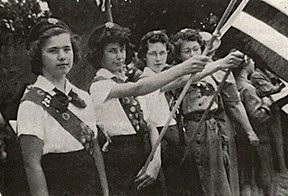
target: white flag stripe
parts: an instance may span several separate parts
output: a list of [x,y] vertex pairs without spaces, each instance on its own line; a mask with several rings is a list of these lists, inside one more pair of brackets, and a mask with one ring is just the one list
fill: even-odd
[[281,56],[287,60],[288,60],[288,38],[283,35],[268,25],[244,12],[241,12],[233,24],[233,26],[243,32],[252,37]]
[[285,14],[288,15],[288,1],[286,0],[261,0],[263,1],[275,8],[279,10]]
[[235,20],[242,11],[249,1],[250,0],[243,0],[241,3],[229,18],[220,30],[220,34],[221,34],[219,38],[220,39],[221,39],[223,35],[227,32],[234,22]]

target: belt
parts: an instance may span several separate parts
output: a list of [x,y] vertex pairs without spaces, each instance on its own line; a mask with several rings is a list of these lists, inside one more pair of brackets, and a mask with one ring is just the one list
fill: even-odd
[[[184,116],[184,120],[189,121],[193,121],[197,122],[200,121],[200,120],[203,115],[205,111],[203,109],[202,111],[198,111],[189,113],[190,114],[182,115]],[[207,120],[213,118],[216,111],[216,109],[214,110],[209,111],[205,118],[205,120]]]

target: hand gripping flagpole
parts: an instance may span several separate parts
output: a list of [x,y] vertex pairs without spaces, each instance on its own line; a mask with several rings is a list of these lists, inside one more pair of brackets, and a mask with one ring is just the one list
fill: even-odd
[[[193,81],[195,74],[191,74],[189,79],[183,88],[183,89],[170,114],[165,124],[162,129],[158,138],[156,142],[153,146],[151,151],[143,167],[141,174],[144,174],[146,171],[150,162],[153,158],[156,151],[168,128],[170,122],[183,99],[190,86]],[[206,46],[202,54],[206,55],[212,47],[213,43],[218,35],[221,28],[224,24],[232,10],[237,0],[231,0],[225,11],[216,28],[215,32],[214,32],[212,37],[209,42],[208,46]],[[185,154],[189,153],[186,150]],[[228,74],[225,80],[227,79],[227,78],[229,74]],[[211,105],[214,103],[211,100],[212,104]],[[224,76],[223,80],[226,77]],[[225,81],[222,83],[224,84]]]
[[[201,125],[204,121],[207,116],[209,111],[217,97],[219,95],[223,88],[225,82],[231,72],[231,68],[229,68],[225,74],[222,80],[219,85],[217,90],[213,96],[208,106],[204,112],[195,130],[192,134],[191,138],[190,138],[181,162],[180,164],[182,164],[189,153],[190,149],[191,148],[193,139],[200,128]],[[217,29],[214,31],[218,34],[212,33],[216,35],[217,35],[221,38],[223,35],[231,26],[236,17],[237,17],[247,4],[249,0],[243,0],[225,24],[220,27],[220,31],[219,29],[217,33],[216,31]],[[211,40],[213,38],[212,36]]]

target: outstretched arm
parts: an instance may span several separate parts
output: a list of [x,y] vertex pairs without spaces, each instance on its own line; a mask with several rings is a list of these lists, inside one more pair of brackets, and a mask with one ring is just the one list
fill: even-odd
[[[212,61],[208,62],[202,72],[199,72],[193,77],[192,82],[196,82],[206,77],[207,76],[212,74],[220,70],[224,70],[230,68],[237,67],[243,60],[243,55],[244,54],[239,51],[235,51],[235,52],[230,53],[225,57],[216,61]],[[186,75],[181,77],[174,81],[168,84],[161,88],[161,91],[165,91],[165,92],[183,87],[187,82],[189,78],[190,77]],[[177,64],[176,67],[178,66]]]
[[196,56],[198,57],[193,57],[175,67],[173,67],[170,69],[150,77],[144,78],[135,83],[117,84],[114,85],[109,94],[107,98],[107,99],[124,97],[131,96],[139,96],[147,94],[152,92],[160,88],[178,78],[184,75],[192,73],[201,72],[204,68],[206,64],[209,59],[205,56]]

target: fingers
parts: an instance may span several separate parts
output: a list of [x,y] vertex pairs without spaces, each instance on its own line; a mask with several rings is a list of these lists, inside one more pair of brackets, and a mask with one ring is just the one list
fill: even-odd
[[137,189],[141,189],[146,187],[153,183],[155,180],[151,178],[148,177],[144,179],[137,187]]
[[146,187],[153,183],[155,180],[155,179],[146,174],[143,175],[137,178],[134,182],[137,184],[138,184],[137,189],[145,188]]

